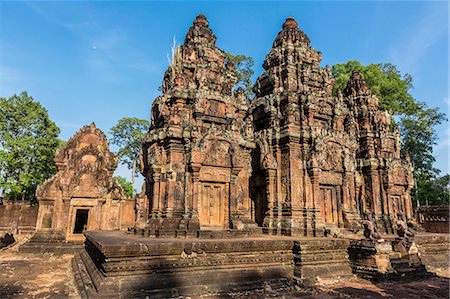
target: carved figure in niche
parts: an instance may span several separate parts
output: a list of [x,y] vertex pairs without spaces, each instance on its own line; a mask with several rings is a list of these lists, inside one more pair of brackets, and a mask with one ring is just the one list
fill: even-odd
[[343,162],[345,171],[348,172],[354,172],[355,168],[355,166],[350,155],[350,152],[348,148],[345,148],[344,151],[344,157]]
[[236,101],[238,104],[239,105],[246,104],[247,100],[242,87],[239,87],[236,91],[235,93]]
[[149,165],[157,165],[161,164],[161,154],[157,147],[153,146],[148,150],[147,161]]
[[355,120],[354,116],[350,114],[348,114],[346,120],[346,129],[350,135],[351,137],[355,136],[358,129],[358,124]]
[[291,105],[289,109],[289,114],[288,114],[290,118],[289,121],[290,122],[297,125],[298,123],[299,125],[300,118],[300,114],[299,107],[296,105]]
[[202,89],[207,89],[208,87],[207,85],[208,81],[207,74],[207,70],[205,69],[198,69],[196,73],[196,78],[198,87]]
[[263,131],[259,139],[259,143],[261,154],[261,164],[264,169],[276,169],[277,165],[269,146],[268,140],[272,140],[271,135],[268,131]]
[[244,126],[244,130],[243,134],[245,139],[249,139],[253,140],[254,138],[253,121],[253,117],[254,116],[250,115],[246,118]]
[[374,222],[371,213],[365,212],[363,214],[363,222],[362,222],[364,229],[364,237],[367,239],[378,242],[384,242],[384,239],[382,239]]

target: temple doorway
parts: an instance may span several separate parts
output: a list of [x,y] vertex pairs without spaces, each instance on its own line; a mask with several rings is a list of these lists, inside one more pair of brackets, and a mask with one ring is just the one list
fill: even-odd
[[202,183],[201,197],[199,211],[199,218],[201,226],[214,227],[218,227],[223,228],[224,224],[225,206],[224,207],[225,189],[225,184],[221,183]]
[[76,211],[75,222],[74,227],[73,234],[80,234],[87,228],[88,220],[89,209],[77,209]]

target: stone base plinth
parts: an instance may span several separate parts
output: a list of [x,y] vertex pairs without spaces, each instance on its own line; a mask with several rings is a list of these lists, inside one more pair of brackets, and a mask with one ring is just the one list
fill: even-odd
[[34,236],[27,242],[23,244],[19,247],[19,252],[30,253],[42,253],[65,254],[72,254],[80,252],[84,248],[83,244],[84,238],[80,241],[66,241],[64,234],[60,232],[36,232]]
[[83,297],[166,297],[182,295],[193,296],[208,293],[216,293],[260,287],[267,283],[276,284],[293,278],[294,263],[292,257],[293,241],[288,239],[273,240],[261,238],[219,239],[195,239],[149,238],[121,232],[108,232],[92,231],[86,233],[85,249],[72,261],[78,287]]
[[362,277],[368,279],[380,279],[394,273],[394,270],[390,262],[390,254],[392,254],[392,246],[390,242],[384,242],[378,243],[371,240],[366,240],[355,240],[351,242],[348,250],[353,272]]
[[274,288],[288,284],[313,285],[328,280],[334,281],[352,277],[347,255],[348,240],[324,238],[315,238],[303,239],[279,236],[239,237],[234,236],[227,238],[219,234],[210,234],[202,231],[200,238],[169,238],[143,237],[134,233],[90,231],[85,233],[86,238],[85,249],[73,259],[73,267],[78,288],[82,297],[147,297],[196,296],[247,290],[263,287],[269,284]]
[[319,238],[312,238],[305,240],[301,240],[295,241],[293,250],[295,265],[295,275],[296,283],[302,286],[312,286],[318,284],[330,284],[352,278],[353,274],[350,266],[347,251],[350,241],[345,239]]

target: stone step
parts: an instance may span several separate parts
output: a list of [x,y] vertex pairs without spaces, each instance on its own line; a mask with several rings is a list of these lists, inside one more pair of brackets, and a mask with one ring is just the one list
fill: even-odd
[[80,254],[76,254],[72,260],[72,267],[74,275],[75,283],[77,287],[79,294],[82,299],[95,298],[96,296],[96,292],[95,288],[88,271],[85,266]]

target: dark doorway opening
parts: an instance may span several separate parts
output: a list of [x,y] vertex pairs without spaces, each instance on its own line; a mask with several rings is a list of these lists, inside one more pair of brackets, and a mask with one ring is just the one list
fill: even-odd
[[87,209],[77,209],[76,214],[75,224],[73,233],[76,234],[80,234],[86,229],[88,221],[88,214],[89,210]]
[[255,221],[259,226],[263,226],[265,217],[268,210],[267,185],[266,174],[267,176],[267,170],[263,169],[260,163],[261,159],[261,151],[258,145],[252,153],[252,170],[253,168],[252,176],[250,179],[250,196],[253,201],[253,216]]

